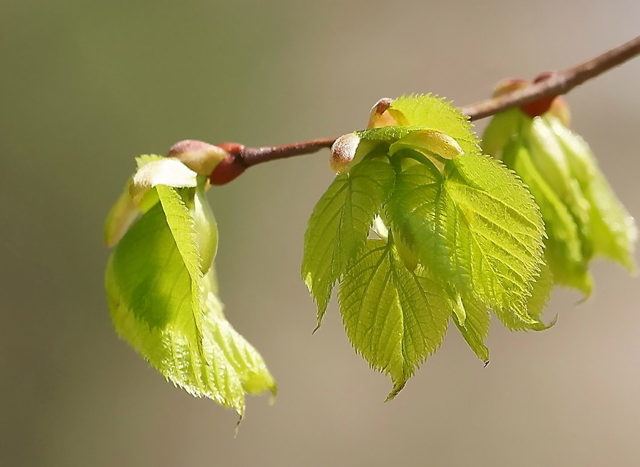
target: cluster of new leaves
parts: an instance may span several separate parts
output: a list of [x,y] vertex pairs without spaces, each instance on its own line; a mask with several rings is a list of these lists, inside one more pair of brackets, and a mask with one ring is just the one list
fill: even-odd
[[528,186],[540,208],[546,227],[546,261],[550,267],[554,283],[576,288],[588,296],[592,289],[592,280],[589,270],[589,263],[594,256],[599,254],[611,258],[633,271],[633,248],[637,233],[633,220],[613,192],[599,168],[586,142],[568,128],[569,114],[563,101],[556,99],[550,110],[542,115],[531,118],[518,108],[512,109],[495,116],[487,127],[483,140],[483,146],[486,152],[502,159],[505,164],[516,172]]
[[390,398],[399,392],[418,367],[442,342],[451,319],[477,356],[487,362],[488,351],[484,343],[492,310],[510,329],[543,329],[540,314],[549,294],[551,283],[543,258],[543,222],[537,205],[519,178],[499,161],[481,154],[477,140],[465,116],[442,100],[431,95],[402,97],[392,102],[378,115],[372,115],[371,128],[339,139],[333,149],[336,167],[344,167],[315,207],[306,231],[302,276],[318,306],[318,325],[322,319],[335,284],[339,283],[339,306],[347,334],[355,349],[376,369],[389,374],[393,382]]
[[[478,357],[486,362],[490,357],[485,342],[492,312],[511,330],[545,330],[541,315],[554,284],[570,285],[588,294],[592,286],[587,266],[595,254],[605,255],[633,269],[632,250],[637,233],[633,222],[606,182],[585,142],[566,127],[566,113],[549,112],[533,119],[517,108],[496,116],[485,131],[484,155],[466,117],[441,99],[427,94],[380,101],[372,111],[368,129],[340,137],[332,148],[331,166],[339,173],[314,208],[305,236],[302,276],[318,306],[319,327],[335,286],[339,284],[338,300],[346,332],[355,349],[376,369],[388,374],[394,384],[388,398],[396,396],[423,361],[441,345],[451,320]],[[258,352],[226,321],[218,295],[213,261],[217,250],[218,228],[205,196],[209,175],[231,157],[223,148],[188,140],[175,145],[168,158],[152,155],[137,157],[138,168],[108,216],[105,228],[106,243],[116,247],[107,263],[106,286],[115,330],[166,378],[195,396],[205,396],[243,415],[246,393],[275,392],[275,383]]]
[[113,322],[117,332],[167,379],[195,396],[207,397],[226,407],[233,407],[241,417],[245,407],[245,393],[256,394],[268,389],[275,394],[275,383],[260,355],[225,319],[222,304],[218,298],[215,271],[212,263],[217,249],[217,227],[204,193],[207,184],[206,177],[191,170],[177,159],[158,156],[142,156],[138,158],[138,170],[109,214],[105,227],[105,238],[108,245],[117,244],[109,260],[106,275],[106,286]]

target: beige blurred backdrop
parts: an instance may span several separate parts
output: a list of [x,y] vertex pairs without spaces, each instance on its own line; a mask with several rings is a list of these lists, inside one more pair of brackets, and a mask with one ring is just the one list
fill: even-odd
[[[394,402],[383,403],[391,383],[354,353],[344,334],[335,303],[330,306],[322,329],[313,336],[314,306],[299,276],[303,234],[310,210],[331,179],[326,152],[255,167],[233,183],[209,192],[222,231],[218,264],[222,295],[230,320],[262,353],[279,383],[280,394],[272,407],[266,397],[252,398],[238,436],[234,438],[236,415],[206,400],[196,400],[166,382],[113,333],[101,281],[108,252],[101,242],[103,218],[134,166],[133,155],[164,152],[177,140],[188,138],[266,145],[341,134],[364,127],[370,106],[380,97],[431,91],[463,105],[487,97],[497,79],[509,76],[533,77],[537,72],[574,64],[640,34],[639,1],[447,2],[443,1],[375,2],[87,0],[0,0],[0,466],[356,466],[421,465],[448,466],[640,466],[640,282],[615,265],[599,260],[594,266],[597,288],[591,300],[576,307],[580,296],[564,289],[555,292],[547,317],[560,316],[556,327],[541,333],[510,333],[494,322],[489,340],[492,362],[484,369],[453,328],[439,352],[427,361]],[[640,155],[638,150],[640,62],[639,58],[573,91],[568,98],[574,112],[574,128],[589,140],[616,191],[635,217],[640,219]]]

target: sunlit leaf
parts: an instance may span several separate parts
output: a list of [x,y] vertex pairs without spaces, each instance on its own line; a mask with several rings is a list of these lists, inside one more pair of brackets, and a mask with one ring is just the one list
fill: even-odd
[[531,285],[538,273],[542,260],[542,221],[537,207],[520,181],[511,173],[494,160],[482,156],[466,155],[453,160],[444,177],[429,165],[403,161],[389,205],[389,214],[400,235],[414,245],[423,263],[449,279],[464,294],[473,294],[483,303],[491,307],[510,309],[526,318],[526,301],[530,294]]
[[350,172],[337,176],[316,205],[309,221],[305,237],[304,256],[302,266],[302,276],[318,307],[318,324],[320,324],[325,311],[334,285],[346,269],[348,262],[353,259],[364,245],[375,215],[379,212],[393,185],[394,173],[385,155],[371,154],[355,166]]
[[490,313],[486,306],[484,306],[473,299],[469,297],[465,300],[458,296],[460,306],[464,307],[465,317],[464,323],[455,315],[454,322],[467,343],[476,356],[486,364],[489,362],[489,351],[484,342],[488,335],[490,323]]
[[199,244],[194,217],[196,188],[177,189],[163,185],[154,187],[160,201],[148,210],[129,230],[119,243],[109,260],[106,276],[106,285],[113,321],[118,333],[164,376],[193,395],[207,397],[226,407],[233,407],[241,416],[245,410],[244,392],[256,393],[265,390],[275,391],[275,384],[259,354],[236,332],[224,318],[220,302],[214,294],[215,287],[213,268],[203,277],[200,261]]
[[364,249],[347,270],[340,287],[339,301],[341,313],[347,334],[356,351],[362,355],[373,368],[389,375],[394,383],[388,398],[392,398],[401,390],[420,364],[440,345],[445,335],[451,311],[451,305],[447,293],[422,269],[414,273],[409,271],[400,259],[392,246],[392,241],[368,240]]
[[465,154],[480,154],[479,143],[467,116],[444,99],[430,94],[425,95],[411,95],[399,97],[392,102],[388,112],[393,115],[400,126],[411,126],[437,130],[456,140]]

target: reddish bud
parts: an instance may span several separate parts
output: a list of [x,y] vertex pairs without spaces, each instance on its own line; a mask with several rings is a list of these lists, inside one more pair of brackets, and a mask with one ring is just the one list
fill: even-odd
[[529,82],[523,79],[519,78],[509,78],[503,80],[499,82],[495,88],[493,93],[493,97],[498,97],[515,91],[527,87],[529,84]]
[[245,146],[239,143],[229,142],[225,142],[221,143],[218,143],[216,146],[224,150],[228,153],[233,155],[237,155],[239,154],[244,150]]
[[570,127],[571,117],[571,113],[569,109],[568,105],[565,99],[561,96],[557,96],[553,101],[549,110],[549,114],[550,113],[560,120],[566,127]]
[[[552,105],[557,96],[558,95],[553,95],[541,98],[521,106],[521,108],[526,114],[532,118],[542,115],[548,111]],[[534,79],[533,83],[538,83],[546,80],[553,76],[554,72],[547,71],[541,73]]]
[[532,118],[542,115],[547,112],[550,108],[556,96],[547,96],[526,104],[524,104],[520,107],[525,114]]
[[183,140],[173,145],[169,151],[168,156],[179,160],[188,167],[199,174],[204,175],[210,174],[217,164],[227,156],[227,152],[219,147],[202,141],[194,140]]
[[[247,167],[241,164],[234,154],[232,153],[221,161],[214,169],[209,178],[211,185],[223,185],[233,180],[245,171]],[[222,143],[226,145],[230,143]],[[235,142],[230,144],[236,144]],[[224,149],[229,152],[228,149]]]

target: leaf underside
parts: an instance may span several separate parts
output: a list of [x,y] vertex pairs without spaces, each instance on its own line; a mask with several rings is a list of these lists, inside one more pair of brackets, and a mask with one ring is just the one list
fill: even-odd
[[423,271],[415,272],[408,271],[389,243],[379,240],[369,240],[359,256],[350,266],[341,283],[339,297],[340,309],[347,334],[354,347],[375,369],[390,374],[394,386],[388,398],[393,398],[404,386],[406,382],[413,374],[417,366],[439,347],[445,335],[449,318],[449,299],[445,291]]
[[215,274],[212,266],[205,276],[201,271],[196,232],[192,211],[195,188],[180,189],[159,185],[154,188],[160,202],[151,207],[128,231],[117,246],[108,263],[106,278],[106,285],[113,322],[117,332],[166,378],[194,396],[209,398],[223,406],[233,408],[242,416],[245,406],[244,393],[254,394],[267,390],[275,392],[275,383],[260,355],[243,337],[234,330],[224,316],[221,303],[216,295]]
[[317,320],[319,325],[326,309],[334,285],[346,269],[347,265],[364,245],[374,216],[380,209],[392,187],[394,179],[394,173],[386,156],[373,154],[354,167],[350,172],[337,176],[316,205],[310,218],[304,241],[304,254],[301,271],[303,279],[317,304],[318,312]]

